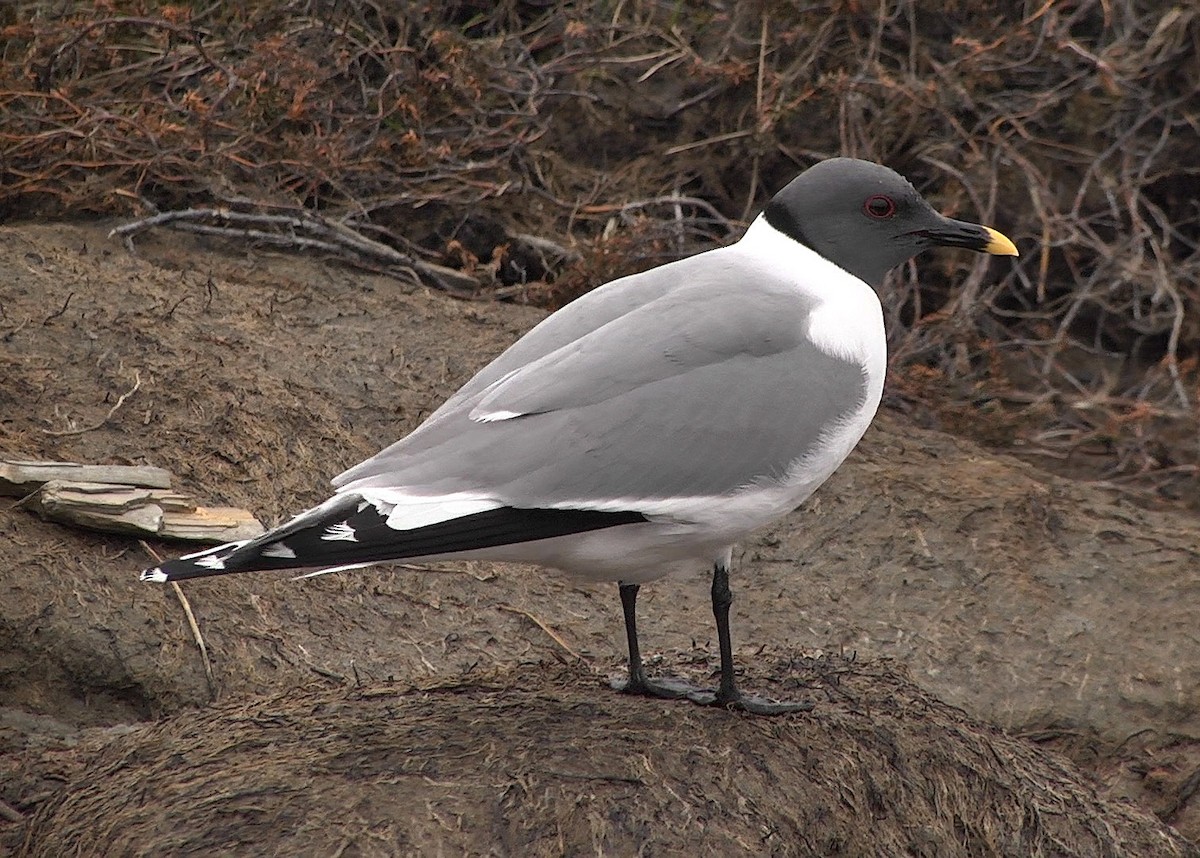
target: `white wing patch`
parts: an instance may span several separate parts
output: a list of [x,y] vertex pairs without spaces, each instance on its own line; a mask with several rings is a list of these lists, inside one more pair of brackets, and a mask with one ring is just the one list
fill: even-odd
[[373,506],[380,516],[385,516],[387,526],[396,530],[410,530],[502,507],[502,502],[476,495],[452,494],[431,497],[414,496],[399,489],[370,487],[356,488],[352,484],[344,490],[356,493]]
[[486,411],[476,408],[468,415],[473,422],[483,423],[498,422],[524,416],[522,412],[515,412],[506,410],[490,411]]
[[328,527],[321,537],[322,541],[340,541],[357,542],[358,538],[353,528],[346,522],[342,522]]
[[295,559],[296,555],[295,551],[281,542],[276,542],[266,545],[261,551],[261,556],[282,559]]
[[290,580],[301,580],[338,572],[369,567],[376,564],[374,562],[367,562],[363,563],[353,563],[316,570],[296,577]]
[[[241,540],[220,545],[182,556],[177,559],[182,560],[194,560],[205,557],[212,554],[223,553],[227,554],[247,544],[251,540]],[[205,565],[199,563],[196,565]],[[209,567],[212,568],[220,568],[218,567]]]
[[484,423],[501,421],[523,416],[519,413],[501,409],[488,409],[487,404],[494,399],[497,392],[510,380],[519,373],[523,371],[524,367],[519,367],[508,372],[480,392],[477,405],[469,412],[468,417],[471,421]]
[[213,556],[204,556],[195,560],[194,565],[214,570],[223,570],[225,567],[225,561],[223,557]]

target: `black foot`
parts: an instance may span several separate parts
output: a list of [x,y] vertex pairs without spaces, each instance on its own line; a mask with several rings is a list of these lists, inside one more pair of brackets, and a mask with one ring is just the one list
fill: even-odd
[[683,680],[668,677],[654,680],[642,679],[614,679],[610,681],[610,686],[614,689],[623,693],[660,699],[678,699],[689,698],[692,694],[704,692],[699,687]]
[[725,708],[745,711],[751,714],[768,716],[811,711],[815,705],[812,701],[794,702],[776,701],[754,695],[737,692],[731,697],[725,697],[711,690],[691,692],[687,697],[695,704],[705,706],[720,706]]

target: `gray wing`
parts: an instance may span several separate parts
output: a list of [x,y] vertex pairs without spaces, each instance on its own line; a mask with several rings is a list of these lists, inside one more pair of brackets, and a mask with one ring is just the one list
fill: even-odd
[[801,298],[786,292],[757,292],[752,296],[712,294],[712,289],[707,285],[679,289],[510,373],[480,392],[469,416],[476,420],[487,420],[499,415],[522,416],[574,409],[618,399],[644,386],[657,385],[665,392],[673,380],[725,361],[768,357],[801,347],[807,310]]
[[[790,285],[766,283],[760,270],[743,283],[730,280],[731,270],[720,267],[694,277],[552,349],[545,348],[531,361],[486,368],[491,380],[473,380],[414,433],[338,478],[339,487],[402,487],[415,494],[430,495],[457,492],[486,495],[512,506],[534,507],[555,504],[723,495],[757,480],[782,477],[792,463],[812,449],[836,419],[857,409],[867,388],[862,366],[824,353],[804,337],[810,306]],[[478,408],[477,417],[506,412],[523,415],[484,422],[469,415]]]
[[389,446],[375,456],[347,470],[331,481],[337,488],[361,477],[377,473],[382,462],[392,457],[405,455],[415,434],[426,432],[446,417],[457,413],[466,402],[473,402],[479,393],[512,372],[671,292],[689,282],[715,260],[731,255],[735,245],[692,256],[637,274],[614,280],[582,296],[544,319],[482,369],[432,413],[413,433]]
[[660,298],[687,283],[707,266],[729,254],[732,247],[716,249],[610,282],[584,295],[547,317],[480,371],[430,416],[429,421],[433,421],[446,412],[455,411],[458,405],[514,370],[519,369],[639,308]]

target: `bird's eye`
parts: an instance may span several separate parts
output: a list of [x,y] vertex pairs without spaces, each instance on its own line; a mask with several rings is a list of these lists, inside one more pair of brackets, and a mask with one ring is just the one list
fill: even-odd
[[864,202],[863,209],[868,216],[874,219],[886,219],[892,217],[895,213],[896,209],[896,205],[893,199],[886,195],[878,194],[870,197]]

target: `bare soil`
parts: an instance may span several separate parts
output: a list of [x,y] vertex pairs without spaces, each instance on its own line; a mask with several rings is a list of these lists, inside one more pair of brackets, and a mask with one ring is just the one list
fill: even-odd
[[[1182,836],[1200,837],[1200,645],[1193,614],[1200,592],[1200,521],[1193,512],[1144,510],[1098,487],[1069,481],[886,412],[845,467],[801,511],[742,546],[735,573],[734,640],[748,686],[816,701],[814,713],[769,720],[615,696],[605,680],[622,669],[623,637],[615,588],[584,585],[534,569],[485,564],[382,568],[297,582],[282,574],[185,583],[213,671],[211,682],[176,591],[135,580],[151,557],[135,541],[62,528],[7,502],[0,512],[0,849],[29,855],[230,853],[379,855],[420,852],[718,854],[741,851],[804,855],[1197,855]],[[106,225],[0,226],[0,453],[18,457],[164,465],[199,499],[251,508],[268,524],[324,497],[327,479],[405,432],[542,314],[521,306],[461,302],[312,259],[234,250],[164,232],[139,239],[137,258],[106,236]],[[705,569],[643,590],[643,642],[664,669],[702,679],[716,666]]]

